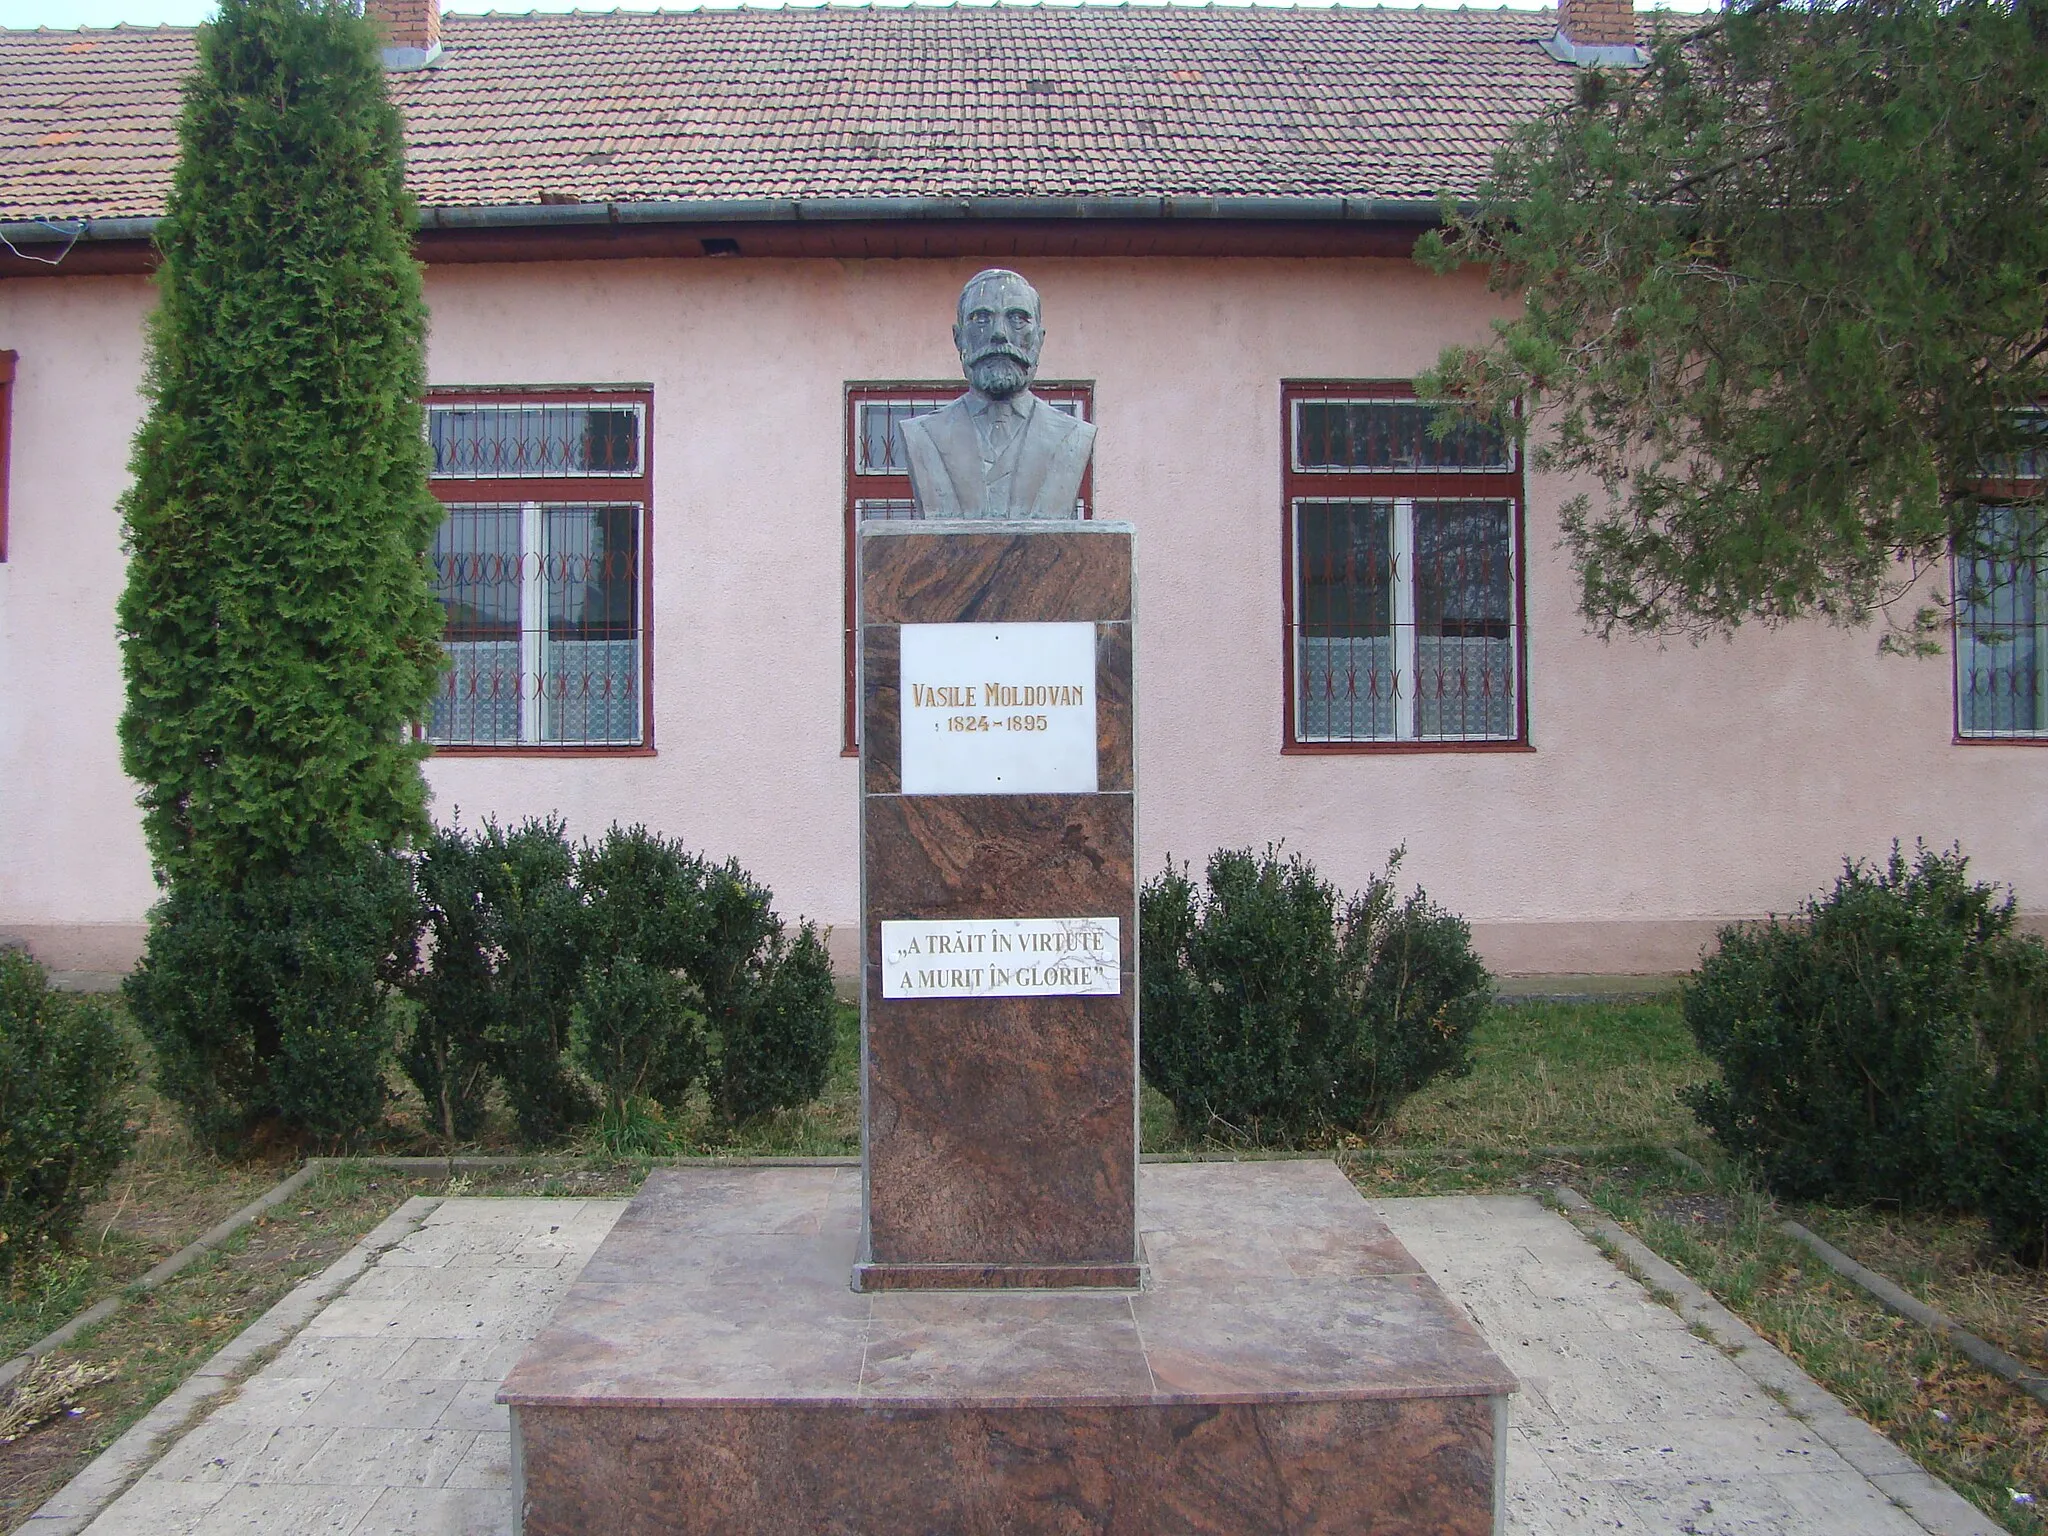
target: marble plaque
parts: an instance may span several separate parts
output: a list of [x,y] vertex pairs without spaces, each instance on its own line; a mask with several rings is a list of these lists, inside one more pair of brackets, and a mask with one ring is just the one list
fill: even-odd
[[998,997],[1116,995],[1120,993],[1120,919],[1106,918],[891,920],[881,922],[882,977],[884,998]]
[[1098,788],[1096,629],[1092,622],[904,624],[899,631],[899,672],[901,789],[904,794],[961,795],[1096,792]]

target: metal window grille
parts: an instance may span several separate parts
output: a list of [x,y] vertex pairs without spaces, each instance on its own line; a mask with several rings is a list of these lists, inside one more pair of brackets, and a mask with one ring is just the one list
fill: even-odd
[[1292,467],[1296,472],[1321,474],[1373,472],[1445,473],[1454,472],[1512,472],[1516,466],[1513,443],[1501,433],[1483,425],[1457,424],[1440,437],[1432,428],[1438,410],[1427,402],[1397,398],[1296,398],[1294,404]]
[[430,403],[428,417],[437,473],[434,484],[448,514],[432,550],[434,581],[448,616],[444,644],[450,663],[424,729],[428,741],[451,747],[629,747],[644,744],[646,637],[644,618],[646,517],[645,402]]
[[1965,738],[2048,738],[2048,531],[2037,517],[2023,519],[2017,509],[1995,508],[1986,517],[1989,549],[1956,562],[1957,613],[1955,653],[1958,730]]
[[1407,398],[1290,391],[1287,400],[1291,740],[1305,745],[1511,743],[1522,739],[1519,481],[1512,445],[1497,432],[1462,429],[1444,439],[1430,433],[1430,405]]
[[[916,520],[901,429],[906,421],[944,408],[964,391],[956,382],[852,385],[847,388],[846,445],[844,674],[845,678],[844,751],[857,752],[855,572],[859,525],[866,520]],[[1054,408],[1092,420],[1092,387],[1085,384],[1041,382],[1033,386],[1034,393]],[[1074,516],[1084,519],[1092,514],[1092,467],[1083,480]]]
[[433,406],[428,413],[434,478],[477,479],[640,476],[643,415],[640,405],[549,403]]

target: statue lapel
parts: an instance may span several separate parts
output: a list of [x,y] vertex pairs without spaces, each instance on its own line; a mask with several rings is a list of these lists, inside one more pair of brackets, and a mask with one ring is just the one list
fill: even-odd
[[960,502],[958,516],[977,517],[986,514],[984,476],[979,443],[967,404],[968,396],[962,396],[951,405],[925,418]]
[[1013,449],[1009,503],[1012,509],[1025,509],[1026,515],[1035,503],[1054,453],[1055,424],[1052,419],[1059,414],[1034,395],[1028,396],[1030,403],[1027,417]]

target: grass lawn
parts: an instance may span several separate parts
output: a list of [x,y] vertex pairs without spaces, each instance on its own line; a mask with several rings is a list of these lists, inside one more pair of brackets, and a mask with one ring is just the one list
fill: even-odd
[[[2048,1536],[2040,1508],[2013,1501],[2013,1489],[2048,1501],[2048,1410],[1968,1364],[1922,1330],[1887,1315],[1776,1230],[1788,1214],[2013,1353],[2048,1368],[2048,1277],[1989,1257],[1977,1227],[1939,1218],[1771,1204],[1722,1161],[1675,1095],[1708,1074],[1672,1001],[1599,1004],[1520,1003],[1496,1009],[1476,1037],[1473,1074],[1418,1094],[1371,1144],[1353,1137],[1331,1151],[1368,1195],[1531,1190],[1569,1182],[1702,1283],[1907,1450],[2021,1536]],[[319,1271],[411,1194],[629,1194],[650,1164],[608,1157],[586,1140],[582,1160],[449,1179],[356,1166],[331,1170],[229,1244],[59,1353],[106,1375],[76,1398],[77,1410],[0,1446],[0,1532],[16,1529],[43,1500],[192,1369],[303,1278]],[[89,1215],[74,1251],[22,1275],[0,1300],[0,1355],[9,1354],[137,1275],[288,1173],[292,1157],[221,1163],[193,1145],[152,1091],[138,1093],[139,1149]],[[738,1130],[718,1125],[700,1098],[666,1127],[671,1152],[831,1156],[858,1151],[858,1025],[847,1008],[827,1089],[814,1104]],[[419,1154],[445,1151],[399,1081],[387,1126],[359,1152]],[[1140,1110],[1148,1152],[1215,1153],[1180,1136],[1167,1101],[1148,1089]],[[512,1152],[509,1121],[500,1107],[472,1152]],[[1668,1155],[1676,1147],[1707,1165],[1704,1176]]]

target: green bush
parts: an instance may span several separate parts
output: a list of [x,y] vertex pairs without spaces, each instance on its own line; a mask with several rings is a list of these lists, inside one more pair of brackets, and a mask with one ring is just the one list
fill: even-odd
[[43,968],[19,952],[0,952],[0,1276],[9,1273],[18,1262],[70,1237],[85,1207],[101,1191],[133,1142],[126,1120],[126,1095],[139,1070],[110,1011],[102,1000],[51,993]]
[[1701,1050],[1720,1067],[1720,1081],[1686,1090],[1686,1102],[1721,1144],[1749,1161],[1773,1190],[1792,1197],[1981,1211],[2007,1246],[2041,1261],[2048,1218],[2048,950],[2014,932],[2014,900],[1970,879],[1962,852],[1919,849],[1911,863],[1896,845],[1882,868],[1850,860],[1828,895],[1804,903],[1791,921],[1727,928],[1685,989],[1684,1013]]
[[724,1119],[733,1124],[778,1109],[796,1107],[816,1097],[825,1086],[835,1042],[833,977],[829,958],[817,928],[807,920],[792,943],[779,923],[743,971],[745,982],[714,1016],[717,1052],[709,1084],[713,1104]]
[[395,1027],[390,995],[417,963],[418,923],[410,870],[400,856],[372,849],[343,864],[254,876],[238,891],[225,893],[197,880],[177,882],[154,912],[144,962],[123,984],[130,1007],[156,1052],[160,1086],[202,1138],[218,1146],[231,1144],[261,1120],[276,1118],[287,1130],[327,1141],[343,1139],[377,1123],[386,1094],[383,1072]]
[[648,1099],[672,1108],[701,1077],[706,1053],[696,992],[681,976],[624,955],[606,961],[588,961],[575,1001],[572,1040],[576,1061],[601,1087],[604,1114],[615,1122],[625,1118],[635,1104]]
[[1962,1064],[1958,1096],[1968,1104],[1966,1132],[1955,1163],[1958,1176],[1953,1193],[1957,1203],[1982,1213],[1999,1244],[2029,1265],[2048,1266],[2048,947],[2026,938],[1997,943],[1986,960],[1987,1006],[1980,1011]]
[[1882,869],[1851,861],[1826,897],[1804,903],[1794,921],[1728,927],[1685,989],[1684,1014],[1703,1053],[1720,1065],[1720,1081],[1687,1090],[1686,1101],[1720,1143],[1753,1162],[1772,1188],[1790,1196],[1929,1203],[1945,1197],[1950,1177],[1943,1153],[1957,1142],[1957,1102],[1941,1088],[1946,1067],[1964,1047],[1982,984],[1982,961],[1988,946],[2011,930],[2012,910],[1990,887],[1969,882],[1962,855],[1921,849],[1912,866],[1896,846]]
[[491,915],[485,902],[483,861],[475,844],[459,827],[433,834],[417,852],[415,877],[424,929],[430,942],[428,956],[408,982],[408,990],[419,1005],[413,1030],[401,1053],[401,1064],[420,1092],[429,1121],[450,1145],[475,1138],[482,1126],[492,1069],[489,1044],[499,1005]]
[[[820,935],[806,922],[792,942],[772,907],[772,894],[732,861],[716,865],[638,826],[613,829],[578,860],[577,881],[586,904],[588,951],[584,988],[591,988],[591,969],[629,961],[685,982],[692,1025],[675,1024],[675,1042],[659,1047],[643,1040],[634,1050],[668,1055],[670,1065],[643,1092],[673,1110],[698,1077],[705,1077],[713,1105],[728,1122],[805,1102],[823,1087],[833,1046],[831,970]],[[586,997],[578,1058],[590,1071],[589,1019],[594,1017]],[[611,1078],[605,1079],[614,1110],[621,1103]],[[645,988],[644,977],[616,985]]]
[[1205,892],[1171,865],[1142,891],[1140,913],[1142,1059],[1145,1076],[1172,1101],[1183,1127],[1254,1142],[1289,1141],[1334,1131],[1371,1132],[1386,1121],[1404,1099],[1436,1076],[1469,1071],[1469,1037],[1488,1006],[1491,978],[1472,950],[1467,924],[1437,907],[1420,890],[1397,902],[1393,882],[1399,851],[1365,890],[1347,901],[1299,855],[1285,860],[1270,846],[1261,857],[1248,850],[1221,850],[1209,860]]
[[558,818],[531,819],[508,832],[490,821],[474,836],[458,827],[438,832],[422,846],[416,876],[432,952],[409,985],[420,1014],[402,1059],[444,1138],[467,1140],[480,1129],[489,1078],[502,1081],[523,1141],[533,1145],[551,1143],[588,1120],[596,1108],[588,1088],[568,1069],[566,1053],[585,946],[585,912],[574,882],[575,856]]
[[[631,1098],[644,1097],[675,1110],[702,1076],[707,1054],[703,1031],[707,979],[723,991],[740,964],[725,953],[736,944],[730,932],[747,924],[746,904],[732,892],[722,870],[645,827],[612,827],[600,842],[579,852],[575,877],[583,900],[585,949],[576,1007],[575,1052],[577,1061],[599,1084],[614,1117]],[[628,1004],[636,999],[652,1013],[638,1021],[628,1016]]]

